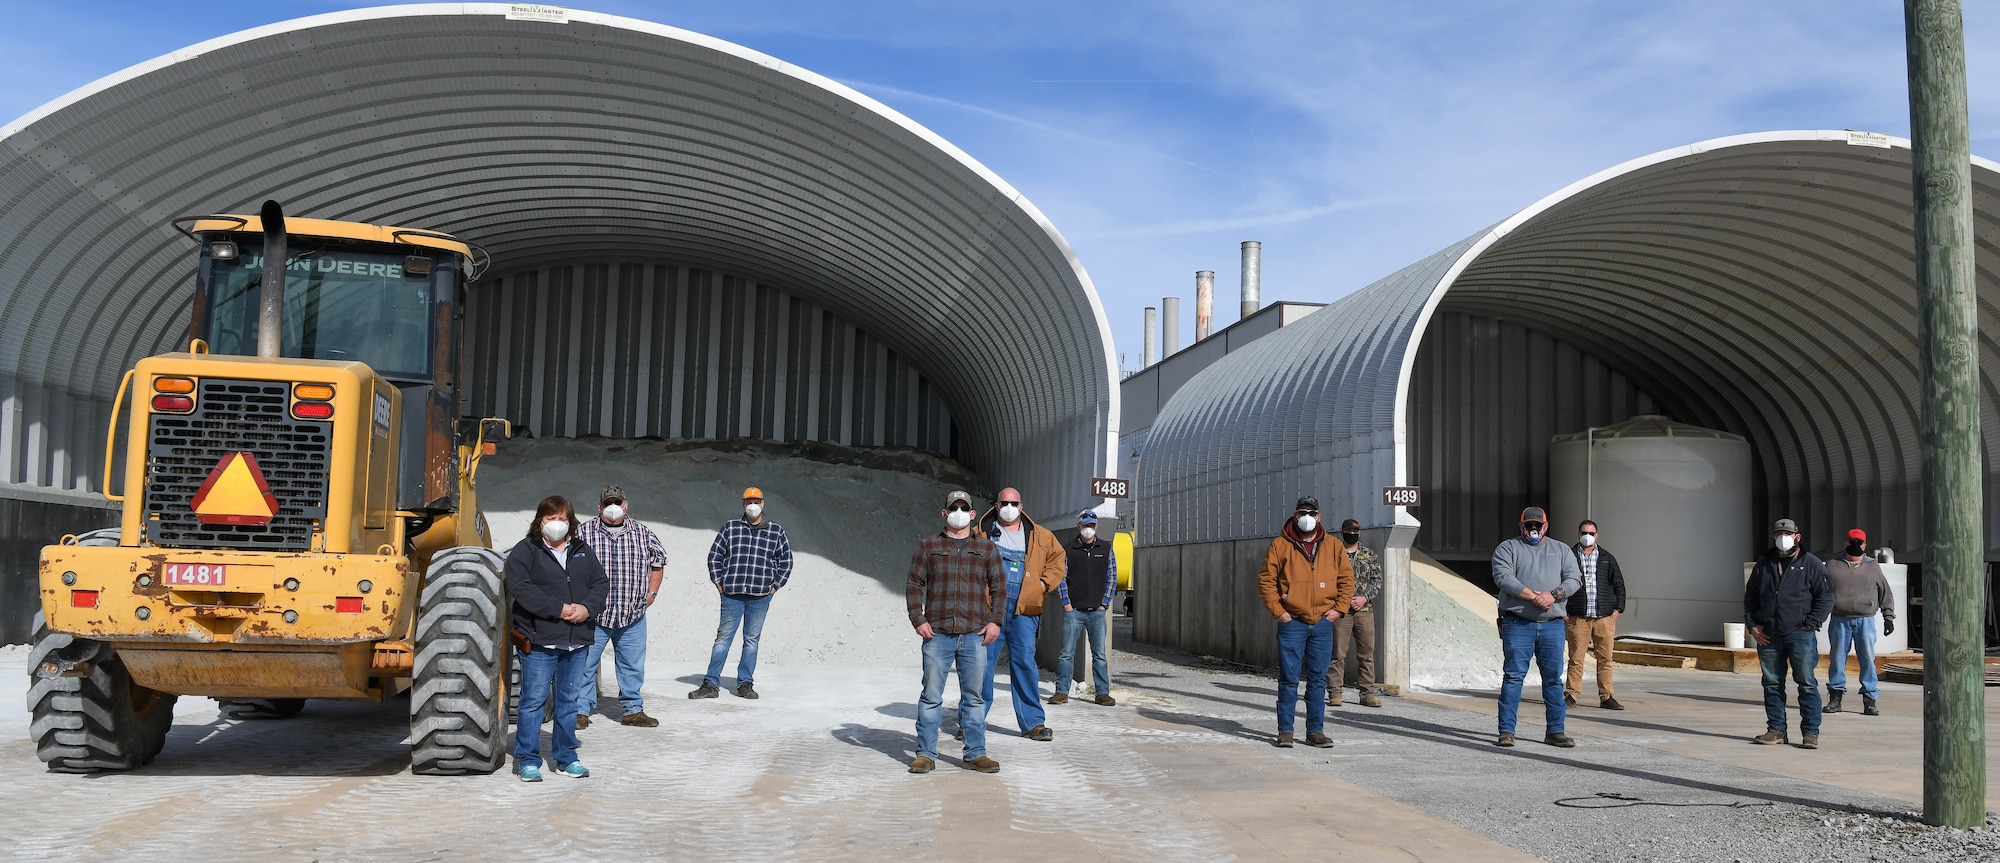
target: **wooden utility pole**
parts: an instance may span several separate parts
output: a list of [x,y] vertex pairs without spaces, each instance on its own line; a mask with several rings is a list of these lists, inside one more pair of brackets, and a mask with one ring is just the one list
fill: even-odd
[[1933,825],[1970,828],[1984,825],[1986,780],[1983,669],[1984,553],[1979,378],[1967,84],[1962,14],[1959,0],[1905,0],[1912,147],[1919,359],[1921,476],[1926,555],[1923,562],[1924,624],[1924,821]]

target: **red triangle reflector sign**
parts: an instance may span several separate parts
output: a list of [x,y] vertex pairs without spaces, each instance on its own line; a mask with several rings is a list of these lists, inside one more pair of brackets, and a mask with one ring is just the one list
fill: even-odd
[[191,506],[201,524],[262,526],[268,524],[279,510],[277,500],[253,454],[246,452],[234,452],[221,459],[192,498]]

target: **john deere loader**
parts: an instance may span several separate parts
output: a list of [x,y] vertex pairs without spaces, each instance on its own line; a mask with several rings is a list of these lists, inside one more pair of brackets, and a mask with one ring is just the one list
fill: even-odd
[[41,618],[30,664],[31,736],[49,769],[73,773],[144,766],[162,751],[178,696],[211,696],[238,718],[282,718],[299,712],[309,699],[382,701],[409,694],[413,769],[426,774],[488,773],[503,765],[507,736],[507,607],[501,564],[476,503],[473,479],[489,433],[508,434],[503,420],[461,421],[458,366],[461,315],[467,288],[487,260],[480,249],[447,235],[423,230],[286,217],[269,201],[258,215],[185,216],[174,224],[198,244],[189,350],[144,358],[121,381],[107,443],[105,494],[123,505],[121,526],[70,537],[41,551]]

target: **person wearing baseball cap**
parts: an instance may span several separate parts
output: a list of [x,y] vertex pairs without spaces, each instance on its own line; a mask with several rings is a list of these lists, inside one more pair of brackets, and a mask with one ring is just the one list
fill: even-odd
[[1080,637],[1087,636],[1091,655],[1091,674],[1095,689],[1094,704],[1115,707],[1115,699],[1111,696],[1107,655],[1109,610],[1116,587],[1118,560],[1111,544],[1097,535],[1098,516],[1088,508],[1078,515],[1076,536],[1066,547],[1066,572],[1064,580],[1058,584],[1058,595],[1063,607],[1061,647],[1056,667],[1055,690],[1049,700],[1049,704],[1064,704],[1069,701],[1076,646]]
[[1327,677],[1327,706],[1342,705],[1342,690],[1345,684],[1346,657],[1350,648],[1357,658],[1357,686],[1362,706],[1376,708],[1382,706],[1376,692],[1374,647],[1376,639],[1375,603],[1379,601],[1383,582],[1383,569],[1374,551],[1361,543],[1361,528],[1358,520],[1349,517],[1340,526],[1339,535],[1354,572],[1354,592],[1348,608],[1335,623],[1332,654]]
[[1833,610],[1834,594],[1827,569],[1819,558],[1803,550],[1802,535],[1796,522],[1786,517],[1775,522],[1771,532],[1772,546],[1757,559],[1744,591],[1744,622],[1756,643],[1761,669],[1768,731],[1752,739],[1756,743],[1769,745],[1788,744],[1784,683],[1787,667],[1799,690],[1798,699],[1802,734],[1801,749],[1817,749],[1823,707],[1814,674],[1818,659],[1816,632],[1826,623]]
[[1878,562],[1867,554],[1868,537],[1861,528],[1848,531],[1844,553],[1826,565],[1834,596],[1828,631],[1829,651],[1825,713],[1841,713],[1846,686],[1846,658],[1851,647],[1858,661],[1864,715],[1879,716],[1877,670],[1874,662],[1876,637],[1875,615],[1882,614],[1882,635],[1892,634],[1895,629],[1895,608],[1893,594]]
[[1548,516],[1541,507],[1529,506],[1519,516],[1518,535],[1501,542],[1492,555],[1492,576],[1498,592],[1499,629],[1503,652],[1503,678],[1498,713],[1498,746],[1514,747],[1519,708],[1526,673],[1531,660],[1538,666],[1545,709],[1545,744],[1566,748],[1573,747],[1576,742],[1565,733],[1566,711],[1563,676],[1565,657],[1564,600],[1581,589],[1581,572],[1575,556],[1568,545],[1547,536]]
[[589,650],[578,693],[578,728],[588,727],[588,715],[598,703],[598,673],[606,647],[613,651],[620,706],[620,724],[635,727],[657,727],[658,721],[644,713],[642,691],[644,681],[647,635],[646,612],[657,598],[668,559],[661,539],[630,514],[630,501],[619,485],[607,485],[600,491],[599,516],[580,523],[576,537],[593,550],[605,568],[611,586],[605,611],[597,618],[595,640]]
[[753,486],[743,490],[741,516],[728,521],[719,531],[708,554],[708,573],[720,596],[720,620],[702,685],[688,694],[690,699],[717,698],[722,670],[740,624],[743,636],[735,693],[742,699],[758,699],[753,682],[763,624],[775,593],[786,585],[793,570],[793,554],[784,528],[766,517],[763,490]]
[[909,622],[922,642],[922,687],[916,715],[917,751],[907,771],[914,774],[930,773],[936,766],[938,737],[942,718],[944,684],[955,669],[959,684],[958,718],[963,745],[962,767],[982,773],[997,773],[1001,765],[986,754],[986,706],[983,693],[989,647],[1000,638],[1008,600],[1008,584],[998,546],[974,527],[976,506],[965,491],[952,491],[940,513],[945,529],[920,540],[906,576],[906,604]]
[[1354,593],[1354,571],[1345,549],[1326,547],[1327,534],[1316,497],[1305,496],[1298,499],[1293,512],[1268,547],[1258,575],[1259,592],[1267,610],[1277,622],[1279,677],[1276,705],[1278,734],[1274,745],[1283,748],[1293,747],[1296,706],[1302,674],[1306,687],[1306,745],[1324,749],[1334,745],[1324,732],[1326,688],[1335,624],[1351,606]]

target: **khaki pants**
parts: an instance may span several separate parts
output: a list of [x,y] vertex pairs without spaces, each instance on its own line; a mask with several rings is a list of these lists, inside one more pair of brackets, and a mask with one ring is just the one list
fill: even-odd
[[1333,654],[1327,677],[1329,691],[1338,691],[1344,684],[1346,658],[1350,650],[1358,655],[1358,675],[1357,687],[1364,692],[1371,690],[1375,683],[1375,660],[1376,624],[1371,603],[1369,608],[1344,615],[1334,622]]
[[1610,616],[1595,618],[1569,617],[1564,621],[1569,652],[1565,685],[1565,694],[1576,699],[1582,691],[1582,674],[1586,655],[1595,653],[1597,684],[1600,701],[1613,697],[1613,656],[1616,620]]

